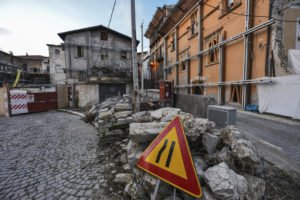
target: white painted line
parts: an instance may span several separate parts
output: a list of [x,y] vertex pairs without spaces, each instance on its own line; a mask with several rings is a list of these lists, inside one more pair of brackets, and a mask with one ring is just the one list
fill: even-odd
[[259,140],[260,142],[268,146],[276,149],[280,151],[282,151],[282,148],[268,142],[263,140]]

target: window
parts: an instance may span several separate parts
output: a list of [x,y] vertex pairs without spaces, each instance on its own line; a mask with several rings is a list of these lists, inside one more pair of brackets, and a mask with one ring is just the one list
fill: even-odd
[[227,6],[226,4],[227,8],[228,9],[229,9],[233,8],[234,4],[234,0],[227,0]]
[[55,68],[56,72],[60,71],[61,69],[61,65],[56,65]]
[[77,57],[84,57],[84,47],[82,46],[77,46]]
[[28,71],[28,67],[25,63],[22,67],[23,71],[26,72]]
[[60,50],[56,49],[55,50],[55,54],[60,54]]
[[180,67],[181,72],[182,71],[186,70],[186,66],[187,62],[185,61],[183,62],[181,62]]
[[125,51],[121,51],[120,54],[120,58],[123,60],[127,60],[128,59],[127,56],[127,52]]
[[108,33],[103,31],[100,33],[101,37],[100,36],[101,40],[106,41],[108,40]]
[[171,51],[174,51],[175,49],[175,33],[173,33],[172,36],[171,47]]
[[107,49],[103,49],[101,53],[101,60],[108,60],[108,50]]
[[221,14],[222,16],[228,14],[226,13],[230,12],[236,8],[241,5],[241,0],[223,0],[221,6],[222,4],[222,14]]
[[191,19],[190,32],[191,30],[191,36],[195,35],[197,31],[196,29],[197,25],[196,21],[197,19],[197,13],[193,13],[195,14],[192,14]]
[[[217,49],[213,49],[209,51],[209,60],[208,64],[210,64],[218,62],[218,57],[217,52],[218,54]],[[209,48],[210,48],[216,45],[217,43],[217,41],[215,40],[211,41],[209,44]]]
[[46,69],[47,73],[50,73],[50,66],[47,66]]
[[[218,56],[219,51],[218,48],[214,48],[214,49],[209,50],[206,61],[206,65],[217,64],[219,61],[219,54]],[[206,48],[210,48],[218,44],[219,43],[219,39],[220,31],[218,31],[205,38],[205,42]]]

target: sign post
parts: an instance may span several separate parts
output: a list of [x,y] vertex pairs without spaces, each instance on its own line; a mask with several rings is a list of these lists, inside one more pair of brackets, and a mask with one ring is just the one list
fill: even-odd
[[198,198],[202,196],[202,191],[200,185],[192,159],[185,134],[179,117],[177,115],[168,125],[153,141],[143,153],[137,162],[137,166],[141,169],[164,181],[177,188],[185,192],[194,197]]

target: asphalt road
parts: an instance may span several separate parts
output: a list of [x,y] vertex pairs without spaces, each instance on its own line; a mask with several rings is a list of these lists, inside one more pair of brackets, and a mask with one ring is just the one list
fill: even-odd
[[300,169],[300,123],[294,122],[289,123],[289,121],[284,119],[276,118],[276,120],[272,119],[272,117],[266,117],[260,116],[256,114],[246,114],[243,112],[237,112],[237,127],[244,131],[248,137],[250,139],[254,140],[264,154],[268,156],[275,157],[274,160],[280,164],[286,161],[286,165],[282,165],[284,167],[291,165],[291,164]]

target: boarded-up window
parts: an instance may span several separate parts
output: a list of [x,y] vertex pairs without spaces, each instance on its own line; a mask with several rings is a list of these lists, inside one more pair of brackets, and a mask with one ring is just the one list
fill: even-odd
[[171,47],[171,51],[174,51],[175,49],[175,41],[176,43],[175,38],[175,33],[173,33],[172,36]]
[[[207,55],[206,58],[206,65],[217,64],[219,61],[219,53],[218,46],[217,48],[211,49],[209,50]],[[205,45],[207,49],[211,48],[218,44],[219,42],[220,31],[218,31],[205,38]]]
[[77,57],[84,57],[84,47],[82,46],[77,46]]
[[106,41],[108,40],[108,33],[104,31],[103,31],[100,33],[101,37],[100,35],[101,40]]
[[237,103],[241,104],[242,102],[242,86],[240,85],[231,85],[230,100],[230,102]]
[[121,51],[120,54],[120,58],[123,60],[129,59],[127,57],[127,52],[125,51]]
[[190,28],[191,34],[190,35],[192,36],[197,33],[196,26],[197,28],[197,21],[196,23],[197,17],[197,12],[195,12],[195,13],[191,15],[191,24]]
[[108,55],[108,50],[106,49],[102,49],[101,54],[101,60],[108,60],[109,56]]

